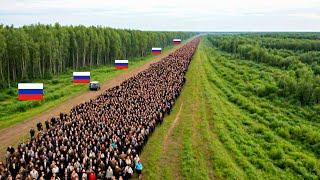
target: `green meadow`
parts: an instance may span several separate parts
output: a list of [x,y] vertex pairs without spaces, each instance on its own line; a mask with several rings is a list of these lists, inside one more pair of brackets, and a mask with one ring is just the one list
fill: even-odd
[[144,179],[318,179],[320,175],[320,126],[319,122],[320,106],[311,98],[304,104],[293,92],[286,97],[282,96],[283,90],[278,77],[286,76],[293,71],[275,65],[242,57],[238,54],[224,51],[216,46],[211,41],[216,36],[208,35],[203,37],[192,60],[186,76],[187,81],[179,98],[176,103],[170,116],[166,116],[164,121],[152,135],[143,150],[141,157],[144,168]]

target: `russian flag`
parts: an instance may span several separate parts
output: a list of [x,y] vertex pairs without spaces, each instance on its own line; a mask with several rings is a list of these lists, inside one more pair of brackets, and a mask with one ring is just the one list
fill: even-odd
[[115,68],[120,69],[127,69],[128,67],[128,60],[115,60]]
[[152,48],[152,54],[161,54],[162,48]]
[[73,82],[76,83],[90,83],[90,72],[73,72]]
[[19,83],[18,86],[18,100],[43,100],[43,83]]
[[181,44],[181,39],[173,39],[173,44]]

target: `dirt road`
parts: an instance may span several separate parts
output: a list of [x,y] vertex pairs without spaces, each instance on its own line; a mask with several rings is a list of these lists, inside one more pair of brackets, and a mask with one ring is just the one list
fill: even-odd
[[76,97],[70,99],[42,113],[10,127],[0,130],[0,160],[3,160],[6,149],[10,143],[15,149],[18,143],[21,139],[25,139],[29,134],[30,127],[35,127],[36,123],[40,122],[44,123],[45,121],[50,119],[54,116],[58,116],[60,112],[68,113],[72,107],[96,97],[104,91],[110,88],[114,87],[118,85],[123,81],[148,68],[151,63],[154,63],[160,60],[167,55],[183,45],[183,44],[173,47],[173,49],[166,53],[156,56],[154,60],[148,62],[124,74],[118,76],[113,79],[106,82],[101,85],[101,91],[88,91],[83,94]]

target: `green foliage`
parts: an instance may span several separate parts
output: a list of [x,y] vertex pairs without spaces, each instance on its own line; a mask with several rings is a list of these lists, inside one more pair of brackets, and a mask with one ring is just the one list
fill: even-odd
[[[312,94],[303,94],[299,87],[308,84],[316,85],[316,79],[307,66],[301,66],[294,69],[279,68],[271,63],[266,63],[261,61],[261,56],[265,56],[262,51],[253,52],[246,58],[255,58],[250,61],[239,55],[238,50],[230,40],[230,46],[223,42],[228,39],[225,35],[217,44],[224,44],[224,46],[218,47],[214,45],[206,47],[201,46],[205,55],[202,55],[200,64],[205,67],[205,74],[201,75],[208,79],[202,83],[204,84],[208,83],[212,91],[206,91],[207,94],[214,94],[210,99],[216,99],[212,101],[213,116],[216,130],[219,135],[219,139],[229,151],[229,155],[233,156],[236,162],[243,170],[249,179],[262,179],[266,178],[273,179],[285,178],[294,179],[316,179],[320,174],[319,169],[319,145],[317,141],[320,139],[319,125],[310,120],[319,114],[319,110],[316,105],[312,104],[299,105],[304,101],[298,98],[310,98],[309,101],[313,98]],[[238,44],[245,46],[243,38]],[[227,52],[220,49],[230,47]],[[210,36],[204,42],[212,41]],[[303,97],[297,97],[299,93]],[[298,103],[294,102],[298,99]],[[197,70],[201,69],[199,66]]]
[[11,96],[16,94],[18,93],[13,90],[15,89],[10,88],[6,90],[6,94]]
[[5,89],[7,86],[5,82],[6,81],[1,81],[0,79],[0,89]]
[[284,154],[284,153],[281,149],[275,148],[271,149],[271,150],[269,154],[270,158],[274,160],[281,160],[283,158]]
[[52,84],[58,84],[60,81],[58,79],[54,79],[50,82],[52,82]]
[[261,87],[260,87],[255,91],[257,91],[256,94],[261,97],[268,96],[271,94],[279,92],[278,91],[278,87],[274,85],[268,84],[266,85],[265,85]]
[[15,111],[20,112],[24,112],[30,107],[30,103],[24,103],[22,104],[21,102],[20,104],[16,104]]
[[221,35],[213,35],[208,37],[208,39],[212,45],[226,52],[231,53],[247,60],[250,60],[259,63],[264,63],[274,67],[286,70],[291,73],[285,73],[278,76],[280,77],[275,77],[277,80],[278,89],[275,85],[261,86],[257,89],[257,94],[262,97],[271,94],[277,94],[282,97],[294,99],[303,105],[314,104],[319,104],[319,100],[318,91],[319,83],[317,79],[319,78],[320,68],[318,64],[320,63],[320,40],[303,39],[304,35],[299,35],[300,39],[294,39],[294,36],[286,39],[279,39],[261,34],[245,35],[233,35],[229,36]]
[[9,97],[10,99],[10,95],[4,93],[0,93],[0,101],[4,101],[8,99]]
[[277,129],[277,133],[282,137],[286,139],[290,138],[290,134],[288,130],[286,128],[282,127],[278,128]]
[[25,79],[21,80],[21,83],[30,83],[30,80],[28,79]]
[[89,67],[113,64],[115,59],[129,59],[131,63],[133,57],[141,57],[150,52],[151,46],[167,47],[172,44],[172,39],[177,38],[185,40],[197,34],[193,32],[153,32],[122,29],[116,29],[100,27],[68,26],[61,26],[57,23],[54,25],[45,25],[39,24],[15,28],[12,26],[0,26],[0,79],[6,87],[22,82],[30,82],[36,79],[51,79],[56,75],[65,73],[70,69],[78,70]]

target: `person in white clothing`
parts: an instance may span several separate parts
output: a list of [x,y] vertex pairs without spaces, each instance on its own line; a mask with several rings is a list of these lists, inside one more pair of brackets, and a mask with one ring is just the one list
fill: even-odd
[[124,179],[130,179],[133,173],[133,172],[132,168],[128,165],[127,165],[124,170]]
[[108,168],[106,174],[106,179],[108,180],[112,178],[113,174],[113,171],[111,167],[112,166],[108,166]]
[[38,179],[39,175],[37,170],[36,172],[36,170],[34,167],[30,173],[30,176],[34,179]]
[[52,170],[53,175],[54,174],[58,174],[59,173],[59,169],[56,164],[55,166],[54,164],[54,168]]

